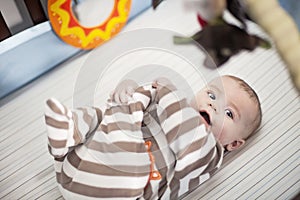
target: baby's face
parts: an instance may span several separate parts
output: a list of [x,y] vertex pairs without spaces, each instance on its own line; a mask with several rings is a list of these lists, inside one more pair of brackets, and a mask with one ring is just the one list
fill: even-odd
[[245,135],[250,128],[257,115],[257,107],[255,103],[243,89],[239,85],[235,80],[229,77],[224,76],[220,78],[215,79],[204,88],[196,94],[195,98],[191,102],[191,106],[199,112],[201,117],[206,125],[207,128],[211,130],[214,135],[219,142],[230,151],[240,147],[244,142]]

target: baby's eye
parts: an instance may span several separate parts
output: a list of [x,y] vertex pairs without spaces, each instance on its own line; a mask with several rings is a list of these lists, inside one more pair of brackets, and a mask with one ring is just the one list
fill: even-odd
[[233,115],[232,111],[228,110],[230,109],[225,109],[225,114],[232,119],[233,119]]
[[210,99],[215,100],[216,98],[216,97],[212,92],[208,91],[207,93],[210,98]]

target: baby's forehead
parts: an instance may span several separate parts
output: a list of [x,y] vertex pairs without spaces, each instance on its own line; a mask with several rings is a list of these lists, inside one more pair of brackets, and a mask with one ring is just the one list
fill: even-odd
[[223,75],[223,76],[213,78],[210,82],[209,80],[209,83],[215,83],[224,84],[228,84],[230,82],[237,83],[238,81],[232,77],[230,76]]
[[257,102],[251,97],[254,96],[250,94],[250,88],[248,89],[244,86],[241,85],[240,81],[230,77],[225,76],[221,76],[221,77],[216,78],[211,81],[207,84],[206,88],[211,89],[224,96],[227,101],[236,102],[243,105],[244,104],[248,104],[246,105],[251,106],[256,107]]
[[242,89],[239,85],[238,81],[233,79],[229,77],[223,76],[220,77],[212,79],[214,80],[209,81],[207,85],[206,84],[206,88],[215,88],[223,92],[225,92],[229,89],[230,90],[241,90],[242,92]]

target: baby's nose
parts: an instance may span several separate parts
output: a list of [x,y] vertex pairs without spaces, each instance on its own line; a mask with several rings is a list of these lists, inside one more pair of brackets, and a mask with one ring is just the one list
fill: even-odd
[[208,106],[212,108],[216,113],[217,111],[216,106],[211,103],[209,103]]

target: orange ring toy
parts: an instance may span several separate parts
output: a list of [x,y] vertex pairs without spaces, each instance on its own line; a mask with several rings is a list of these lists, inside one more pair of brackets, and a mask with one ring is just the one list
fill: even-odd
[[48,13],[51,24],[54,30],[59,37],[65,42],[73,46],[84,49],[91,49],[96,47],[108,40],[118,33],[119,33],[127,21],[131,5],[131,0],[114,0],[114,6],[112,11],[110,15],[104,22],[97,26],[93,27],[85,27],[80,24],[74,15],[71,6],[73,0],[48,0]]

